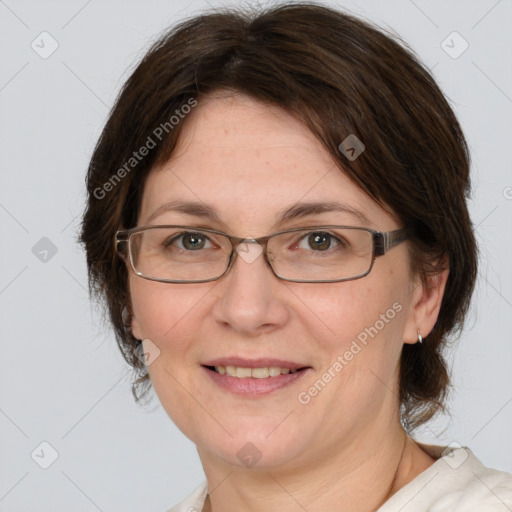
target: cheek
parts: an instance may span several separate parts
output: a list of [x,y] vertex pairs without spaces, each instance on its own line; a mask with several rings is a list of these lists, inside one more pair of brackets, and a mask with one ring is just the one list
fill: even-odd
[[328,342],[327,346],[344,344],[358,337],[363,341],[368,332],[375,333],[374,326],[379,331],[395,331],[400,328],[401,321],[397,321],[403,308],[395,287],[381,283],[375,283],[367,276],[367,282],[360,280],[338,283],[334,283],[327,288],[316,287],[296,289],[295,293],[302,304],[302,318],[307,320],[310,330],[318,332],[319,339]]
[[[160,350],[161,363],[168,367],[173,367],[179,364],[183,367],[187,366],[187,359],[193,364],[192,351],[195,346],[193,341],[197,336],[199,327],[205,316],[206,297],[211,287],[191,285],[176,285],[154,282],[134,277],[130,284],[131,297],[134,315],[133,334],[142,339],[149,338]],[[152,368],[148,368],[150,375]]]
[[[382,279],[371,279],[367,275],[365,284],[362,280],[340,283],[329,288],[328,292],[317,289],[303,290],[297,294],[305,305],[303,319],[307,319],[307,328],[316,340],[321,358],[322,371],[336,374],[337,378],[332,380],[338,382],[332,387],[339,387],[349,395],[352,390],[359,389],[358,394],[364,389],[369,390],[373,387],[371,381],[375,383],[379,379],[385,382],[392,381],[402,346],[403,332],[407,308],[399,291],[401,288],[398,284],[384,283]],[[389,278],[393,277],[390,271]]]
[[[394,386],[397,376],[396,372],[402,346],[402,336],[405,313],[405,308],[396,289],[390,286],[377,287],[371,284],[364,286],[362,281],[339,283],[339,288],[331,288],[330,292],[301,294],[302,298],[310,311],[308,329],[315,338],[321,358],[321,367],[316,375],[304,388],[300,398],[314,413],[309,415],[327,418],[334,426],[346,421],[346,412],[350,411],[353,418],[361,422],[369,419],[385,404],[395,399]],[[330,412],[333,402],[339,405],[337,412]]]
[[197,343],[199,328],[206,314],[204,310],[207,303],[208,288],[204,286],[184,285],[172,285],[144,280],[135,276],[130,283],[130,289],[135,321],[139,331],[138,337],[151,340],[159,349],[158,356],[147,368],[154,391],[172,421],[188,436],[195,431],[194,423],[189,419],[197,417],[197,412],[194,408],[195,401],[190,401],[190,395],[197,396],[198,391],[194,387],[194,383],[190,376],[197,370],[198,350]]

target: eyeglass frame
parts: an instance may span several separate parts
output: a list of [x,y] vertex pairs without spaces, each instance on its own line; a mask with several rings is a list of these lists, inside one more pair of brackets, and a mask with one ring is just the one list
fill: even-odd
[[[181,225],[145,225],[135,227],[130,229],[118,230],[115,235],[115,247],[118,254],[126,263],[126,255],[132,269],[137,276],[148,280],[166,283],[199,283],[215,281],[225,275],[232,266],[236,258],[235,252],[238,256],[236,249],[241,243],[256,243],[262,246],[265,259],[273,274],[279,279],[290,282],[311,283],[329,283],[350,281],[365,277],[371,272],[376,258],[384,255],[391,249],[411,237],[409,231],[405,228],[384,232],[365,227],[340,225],[307,226],[280,231],[258,238],[241,238],[215,229]],[[307,280],[287,279],[278,275],[274,269],[268,257],[267,248],[269,239],[282,234],[296,231],[329,229],[334,228],[361,230],[369,232],[372,236],[372,256],[369,269],[364,273],[353,277],[331,280]],[[174,280],[145,276],[135,268],[129,240],[132,234],[156,228],[182,228],[190,230],[201,231],[222,235],[229,239],[231,246],[231,251],[226,268],[223,273],[216,277],[202,280]],[[119,246],[125,242],[127,246],[127,250],[125,255]]]

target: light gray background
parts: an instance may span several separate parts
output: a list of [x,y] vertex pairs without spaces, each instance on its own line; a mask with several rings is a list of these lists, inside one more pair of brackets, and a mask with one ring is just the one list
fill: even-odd
[[[172,424],[155,399],[146,412],[132,402],[126,367],[110,332],[90,302],[87,292],[85,258],[74,240],[84,202],[84,176],[91,152],[119,88],[158,32],[187,15],[200,12],[207,4],[202,1],[40,1],[0,0],[0,106],[1,176],[0,199],[1,246],[0,257],[1,364],[0,383],[0,511],[164,511],[185,496],[204,479],[194,445]],[[455,390],[452,402],[452,417],[443,417],[423,429],[416,439],[435,444],[457,443],[469,446],[486,465],[512,472],[512,348],[510,331],[512,314],[511,257],[512,177],[510,160],[512,104],[512,0],[434,1],[419,0],[369,1],[327,3],[344,7],[393,30],[407,40],[434,73],[459,116],[472,150],[474,194],[469,204],[481,246],[481,272],[471,314],[458,346],[452,351]],[[43,30],[49,32],[60,46],[48,59],[41,58],[30,46]],[[45,440],[60,454],[48,469],[42,469],[30,455]],[[440,45],[455,30],[469,43],[469,48],[455,60]],[[31,250],[42,237],[50,238],[58,252],[43,263]],[[452,53],[461,48],[462,40],[448,40]]]

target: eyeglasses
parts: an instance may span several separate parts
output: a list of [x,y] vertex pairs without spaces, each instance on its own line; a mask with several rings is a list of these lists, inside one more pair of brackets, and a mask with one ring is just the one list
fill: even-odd
[[243,238],[232,236],[217,230],[176,225],[134,227],[128,230],[121,230],[116,233],[116,249],[122,259],[130,264],[135,274],[146,279],[169,283],[190,283],[214,281],[223,276],[231,266],[237,254],[250,264],[262,252],[275,276],[286,281],[312,283],[348,281],[364,277],[371,271],[375,258],[386,254],[388,250],[409,238],[405,228],[387,232],[380,232],[369,228],[337,225],[314,226],[290,229],[259,238]]

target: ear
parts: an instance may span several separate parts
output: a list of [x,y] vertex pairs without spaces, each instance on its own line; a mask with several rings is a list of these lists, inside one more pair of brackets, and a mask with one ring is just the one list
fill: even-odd
[[418,276],[418,281],[412,291],[410,315],[405,325],[404,332],[404,343],[413,344],[418,341],[418,329],[423,338],[427,337],[432,330],[437,320],[441,305],[449,273],[447,261],[446,259],[441,266],[442,270],[438,273],[427,278],[426,283],[423,283]]
[[139,323],[131,312],[131,306],[124,306],[121,314],[122,316],[122,322],[124,326],[125,332],[128,332],[137,339],[143,339],[139,335],[141,331]]
[[140,340],[144,339],[144,335],[143,337],[142,332],[141,326],[135,315],[133,314],[131,318],[131,330],[132,334],[135,338]]

